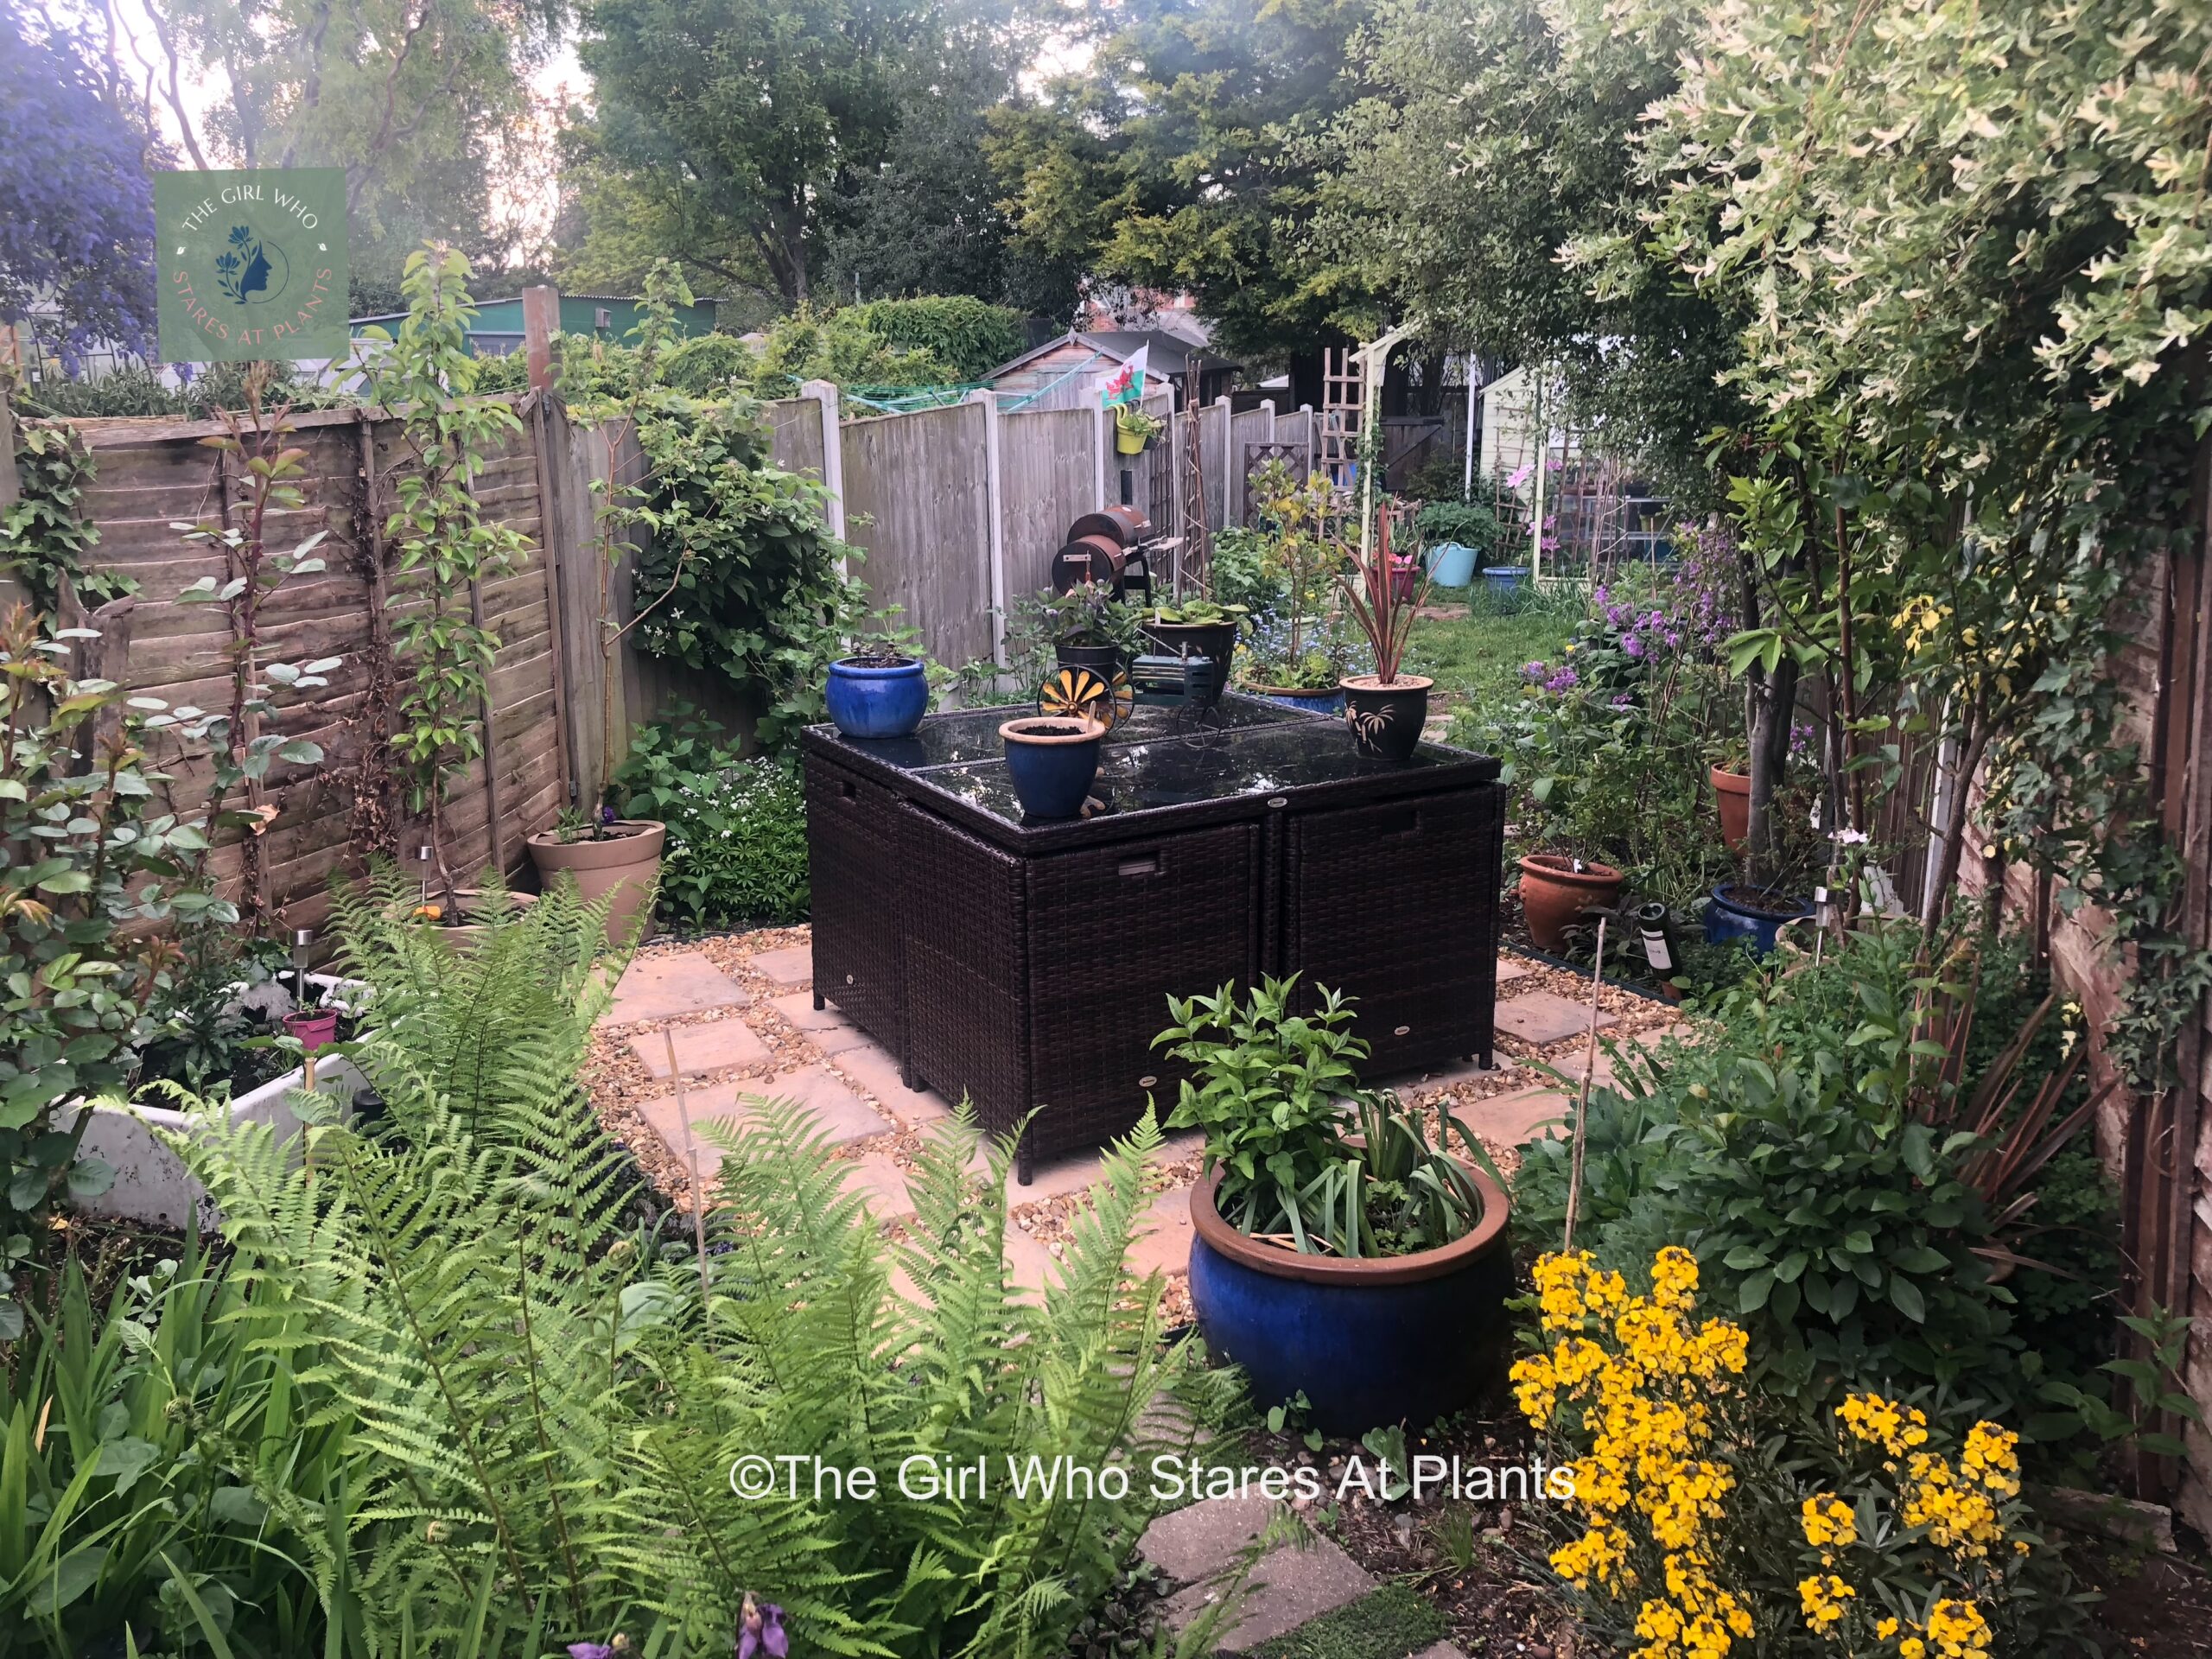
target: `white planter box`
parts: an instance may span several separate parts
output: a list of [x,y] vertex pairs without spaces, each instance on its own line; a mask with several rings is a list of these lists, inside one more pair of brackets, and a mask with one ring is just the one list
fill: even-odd
[[[181,1230],[194,1211],[202,1231],[212,1231],[219,1217],[205,1187],[156,1136],[156,1129],[180,1134],[189,1131],[191,1118],[175,1109],[147,1105],[96,1104],[80,1144],[80,1154],[99,1156],[116,1171],[112,1185],[98,1198],[72,1202],[81,1214]],[[289,1104],[292,1094],[306,1086],[305,1068],[302,1066],[233,1099],[228,1107],[231,1122],[269,1123],[280,1141],[298,1134],[302,1127]],[[341,1111],[349,1116],[353,1093],[367,1086],[365,1078],[350,1061],[328,1054],[315,1063],[317,1091],[336,1093]],[[365,989],[329,976],[311,975],[308,979],[329,990]]]

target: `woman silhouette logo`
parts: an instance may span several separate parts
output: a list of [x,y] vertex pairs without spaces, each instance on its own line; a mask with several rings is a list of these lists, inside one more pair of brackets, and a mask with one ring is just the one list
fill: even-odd
[[264,303],[280,296],[289,282],[289,264],[280,246],[264,242],[249,226],[238,225],[230,229],[228,248],[213,261],[219,285],[239,306]]

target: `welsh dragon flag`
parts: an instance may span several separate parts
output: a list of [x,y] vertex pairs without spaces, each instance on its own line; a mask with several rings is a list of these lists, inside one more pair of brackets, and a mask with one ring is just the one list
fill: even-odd
[[1144,391],[1149,344],[1140,347],[1135,354],[1114,371],[1104,381],[1102,392],[1103,405],[1108,408],[1140,404]]

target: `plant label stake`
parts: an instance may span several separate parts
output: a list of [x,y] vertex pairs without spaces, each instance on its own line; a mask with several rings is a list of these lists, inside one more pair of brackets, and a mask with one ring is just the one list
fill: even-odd
[[702,1297],[702,1317],[710,1295],[703,1214],[703,1190],[682,1074],[673,1043],[672,1027],[664,1027],[664,1039],[672,1080],[675,1085],[676,1103],[683,1134],[693,1196],[695,1241]]
[[1601,984],[1608,918],[1599,916],[1591,997],[1589,1033],[1585,1070],[1580,1084],[1571,1157],[1570,1179],[1564,1225],[1563,1252],[1572,1252],[1582,1184],[1586,1140],[1586,1117],[1598,1048],[1599,994]]

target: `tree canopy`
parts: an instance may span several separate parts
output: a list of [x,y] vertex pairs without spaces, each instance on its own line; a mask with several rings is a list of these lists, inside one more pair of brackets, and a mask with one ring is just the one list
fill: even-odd
[[13,0],[0,0],[0,321],[20,321],[36,308],[59,314],[65,354],[96,340],[141,353],[150,348],[155,325],[151,165],[165,159],[95,41],[25,15]]

